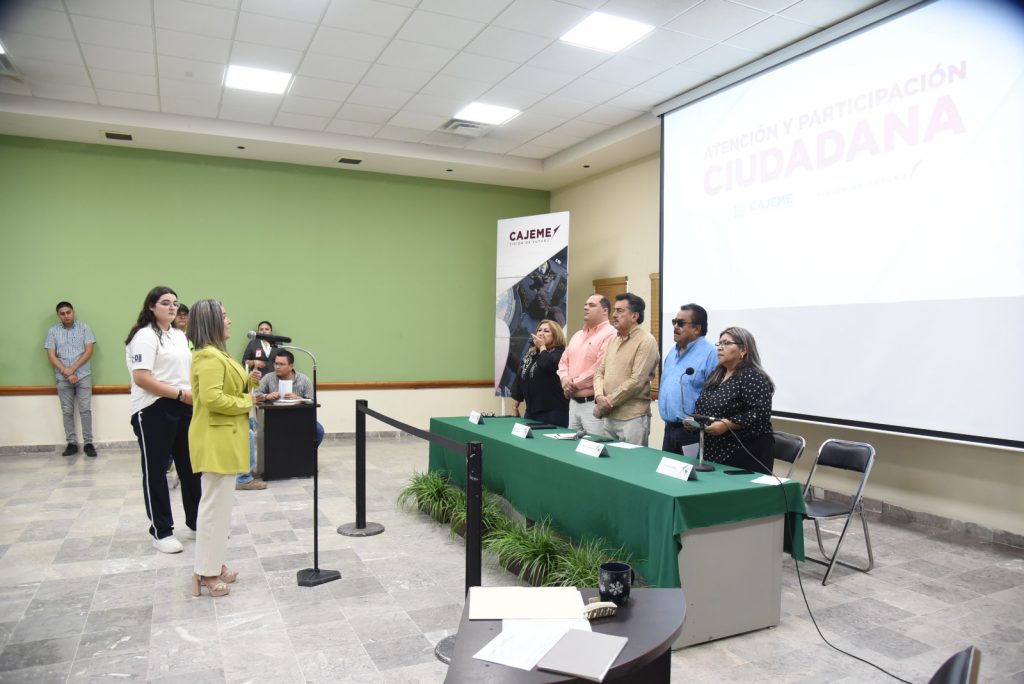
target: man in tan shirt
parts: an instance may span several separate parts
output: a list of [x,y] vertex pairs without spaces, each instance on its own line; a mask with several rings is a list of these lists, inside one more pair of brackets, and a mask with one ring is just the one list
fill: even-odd
[[593,414],[603,420],[606,433],[616,440],[647,447],[650,425],[651,385],[658,360],[657,342],[653,335],[640,327],[644,319],[645,301],[632,293],[624,293],[616,296],[611,321],[618,334],[609,342],[603,361],[594,375],[595,409]]

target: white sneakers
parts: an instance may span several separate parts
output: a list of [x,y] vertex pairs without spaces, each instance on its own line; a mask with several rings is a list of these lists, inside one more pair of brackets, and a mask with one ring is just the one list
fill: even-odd
[[154,539],[153,546],[154,548],[163,553],[171,554],[183,552],[183,546],[177,538],[172,535],[158,539]]

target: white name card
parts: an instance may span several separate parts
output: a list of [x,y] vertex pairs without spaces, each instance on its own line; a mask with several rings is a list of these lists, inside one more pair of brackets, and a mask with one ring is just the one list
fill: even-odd
[[483,422],[481,413],[477,411],[472,411],[469,415],[469,422],[475,424],[482,424]]
[[599,457],[608,455],[604,444],[585,439],[581,439],[576,449],[577,452],[593,457]]
[[667,457],[663,457],[660,462],[655,472],[685,481],[689,479],[692,472],[693,465]]
[[515,423],[512,430],[512,435],[517,437],[526,439],[532,437],[532,432],[530,428],[527,424],[521,423]]

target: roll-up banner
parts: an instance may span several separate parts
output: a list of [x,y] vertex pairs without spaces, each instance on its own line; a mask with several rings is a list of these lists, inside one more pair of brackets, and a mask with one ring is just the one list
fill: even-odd
[[497,396],[508,397],[523,355],[530,349],[533,334],[542,320],[555,320],[564,329],[568,296],[568,265],[569,211],[549,214],[498,220],[497,231],[495,349],[495,387]]

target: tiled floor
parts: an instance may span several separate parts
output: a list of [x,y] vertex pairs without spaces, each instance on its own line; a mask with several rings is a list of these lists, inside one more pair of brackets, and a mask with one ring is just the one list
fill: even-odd
[[[237,492],[228,563],[241,574],[229,597],[192,599],[188,587],[194,541],[184,541],[185,553],[167,556],[152,550],[141,497],[138,455],[135,449],[101,449],[100,459],[64,458],[57,453],[0,454],[0,682],[160,681],[205,682],[441,682],[447,669],[433,658],[433,644],[457,626],[463,596],[464,550],[446,531],[423,516],[397,508],[395,498],[412,471],[426,468],[426,446],[416,439],[380,438],[369,443],[368,519],[386,526],[385,534],[367,538],[342,537],[335,527],[354,520],[352,440],[328,441],[321,450],[320,568],[341,570],[343,579],[315,588],[298,588],[294,572],[312,565],[311,480],[272,482],[266,491]],[[804,586],[820,626],[835,644],[914,682],[924,682],[949,654],[973,642],[983,650],[982,681],[1024,683],[1024,554],[1020,550],[872,520],[877,566],[870,576],[837,569],[834,583],[822,588],[818,566],[803,566]],[[894,682],[878,671],[823,646],[807,616],[791,559],[784,568],[783,621],[778,627],[674,652],[673,682]],[[512,584],[515,578],[493,566],[484,568],[484,585]],[[852,553],[862,541],[857,536],[847,542]]]

